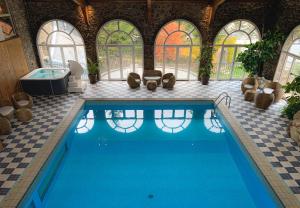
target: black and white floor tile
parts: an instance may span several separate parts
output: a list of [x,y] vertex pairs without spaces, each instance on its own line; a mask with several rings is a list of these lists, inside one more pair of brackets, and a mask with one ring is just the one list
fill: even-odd
[[4,150],[0,153],[0,201],[5,196],[18,179],[60,121],[61,121],[76,101],[78,97],[89,98],[194,98],[214,98],[224,91],[228,92],[232,98],[232,102],[230,110],[260,149],[292,191],[300,201],[300,152],[298,146],[292,139],[288,137],[287,130],[289,122],[286,118],[281,117],[281,110],[285,103],[284,101],[274,104],[267,110],[260,110],[256,108],[253,103],[244,101],[243,96],[240,90],[240,81],[212,81],[208,86],[204,86],[200,83],[195,81],[189,82],[177,82],[173,91],[160,88],[153,92],[149,91],[143,86],[137,89],[129,89],[126,82],[112,81],[108,82],[100,82],[95,85],[89,85],[85,93],[81,95],[77,94],[73,94],[58,96],[44,96],[34,97],[34,105],[33,109],[34,119],[29,123],[21,123],[15,120],[13,122],[13,132],[7,136],[0,136],[0,138],[6,146]]

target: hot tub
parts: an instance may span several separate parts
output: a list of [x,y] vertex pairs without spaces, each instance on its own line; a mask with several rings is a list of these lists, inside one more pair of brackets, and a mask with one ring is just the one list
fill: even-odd
[[70,74],[70,73],[69,69],[63,68],[38,68],[29,73],[20,79],[20,80],[23,90],[29,94],[34,95],[57,95],[67,93],[68,82],[68,78]]

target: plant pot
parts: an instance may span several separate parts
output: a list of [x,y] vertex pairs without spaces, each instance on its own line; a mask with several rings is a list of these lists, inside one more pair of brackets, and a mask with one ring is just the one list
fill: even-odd
[[88,75],[90,83],[91,84],[95,84],[97,81],[97,74],[90,74]]
[[210,77],[208,76],[202,75],[201,78],[202,85],[208,85]]
[[100,81],[100,71],[98,69],[97,74],[97,81]]

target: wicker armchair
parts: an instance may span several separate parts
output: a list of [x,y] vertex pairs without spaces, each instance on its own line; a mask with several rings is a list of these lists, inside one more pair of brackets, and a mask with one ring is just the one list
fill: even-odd
[[32,108],[33,102],[32,97],[26,93],[23,92],[19,92],[12,95],[12,100],[14,105],[16,109],[23,108]]
[[165,74],[164,74],[162,78],[162,82],[163,88],[169,89],[173,89],[174,85],[175,85],[176,79],[174,75],[172,74],[174,73],[167,73]]
[[146,84],[149,79],[146,78],[150,78],[153,77],[157,82],[158,87],[161,84],[162,72],[158,70],[144,70],[143,75],[143,84],[146,85]]
[[272,89],[273,90],[272,94],[273,93],[275,97],[274,99],[274,102],[277,102],[283,98],[284,94],[283,88],[282,88],[281,84],[277,82],[267,81],[265,84],[264,90]]
[[256,90],[258,87],[258,81],[255,79],[257,78],[249,77],[245,79],[244,79],[241,85],[241,89],[243,94],[247,91],[245,90]]
[[141,83],[141,79],[139,74],[133,72],[129,73],[129,74],[127,78],[127,82],[130,88],[134,89],[139,87]]
[[0,115],[8,119],[9,120],[11,120],[14,116],[14,108],[12,104],[11,104],[9,100],[0,100]]

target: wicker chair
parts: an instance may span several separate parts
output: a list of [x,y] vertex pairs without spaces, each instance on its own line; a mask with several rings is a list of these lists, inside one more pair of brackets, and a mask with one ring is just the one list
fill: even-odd
[[277,82],[267,81],[265,84],[264,90],[267,91],[269,89],[271,89],[273,94],[274,94],[275,98],[274,97],[274,102],[277,102],[283,98],[284,94],[283,88],[282,88],[281,84]]
[[241,85],[241,89],[243,94],[247,91],[245,90],[256,90],[258,87],[258,81],[255,79],[257,78],[249,77],[245,79],[244,79]]
[[151,78],[151,77],[155,79],[157,82],[158,87],[161,84],[162,72],[158,70],[144,70],[143,75],[143,84],[146,85],[146,84],[149,79],[146,78]]
[[174,73],[167,73],[165,74],[164,74],[162,78],[162,82],[163,88],[169,89],[173,89],[174,86],[176,82],[176,79],[174,75],[172,74]]
[[139,87],[141,83],[141,79],[139,74],[133,72],[129,73],[129,74],[127,78],[127,82],[130,88],[134,89]]
[[11,120],[14,116],[14,108],[12,104],[11,104],[9,100],[0,100],[0,115],[1,115],[9,120]]
[[12,95],[12,100],[14,105],[16,109],[23,108],[32,108],[33,102],[32,97],[26,93],[22,92],[19,92]]

